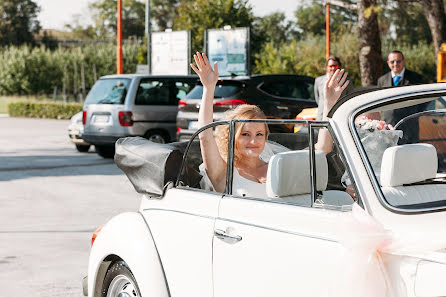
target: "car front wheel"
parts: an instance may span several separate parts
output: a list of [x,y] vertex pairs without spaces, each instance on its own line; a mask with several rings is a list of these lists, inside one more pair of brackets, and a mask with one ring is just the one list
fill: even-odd
[[140,297],[141,295],[136,281],[132,273],[129,268],[124,261],[118,261],[110,266],[108,270],[103,283],[102,292],[102,297]]

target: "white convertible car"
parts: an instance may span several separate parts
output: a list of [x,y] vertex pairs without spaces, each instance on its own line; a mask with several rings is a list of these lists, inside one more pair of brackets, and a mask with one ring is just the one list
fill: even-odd
[[[94,237],[89,260],[88,275],[84,280],[84,294],[90,296],[198,297],[297,296],[416,296],[423,297],[446,296],[446,113],[445,104],[446,84],[431,84],[385,89],[341,98],[329,113],[330,121],[265,120],[270,125],[307,125],[309,134],[270,134],[262,158],[269,163],[265,197],[250,197],[233,190],[234,127],[237,123],[251,120],[236,120],[229,122],[216,122],[198,131],[189,143],[155,144],[140,138],[124,138],[117,142],[115,161],[142,195],[140,210],[115,216]],[[214,191],[203,169],[197,135],[205,129],[212,129],[218,125],[229,125],[229,133],[226,188],[222,193]],[[318,129],[328,129],[334,140],[333,151],[327,155],[313,149]],[[388,119],[388,123],[371,119],[379,116]]]

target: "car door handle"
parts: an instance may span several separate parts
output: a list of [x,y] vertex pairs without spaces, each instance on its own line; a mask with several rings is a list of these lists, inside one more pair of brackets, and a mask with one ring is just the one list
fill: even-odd
[[242,237],[238,235],[232,235],[227,233],[223,230],[219,229],[215,229],[214,232],[215,236],[221,239],[226,240],[224,239],[229,239],[235,241],[241,241],[242,239]]

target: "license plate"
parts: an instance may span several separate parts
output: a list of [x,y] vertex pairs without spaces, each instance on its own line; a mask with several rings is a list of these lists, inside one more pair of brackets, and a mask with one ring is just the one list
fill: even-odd
[[109,119],[109,116],[107,115],[96,115],[94,121],[96,123],[107,123]]
[[188,127],[188,129],[193,130],[197,130],[199,128],[198,121],[190,121]]

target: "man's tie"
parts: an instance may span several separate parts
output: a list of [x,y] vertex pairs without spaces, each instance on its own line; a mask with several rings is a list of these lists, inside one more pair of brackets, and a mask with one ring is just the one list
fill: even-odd
[[393,82],[394,86],[397,86],[400,81],[400,79],[401,77],[397,75],[393,77]]

